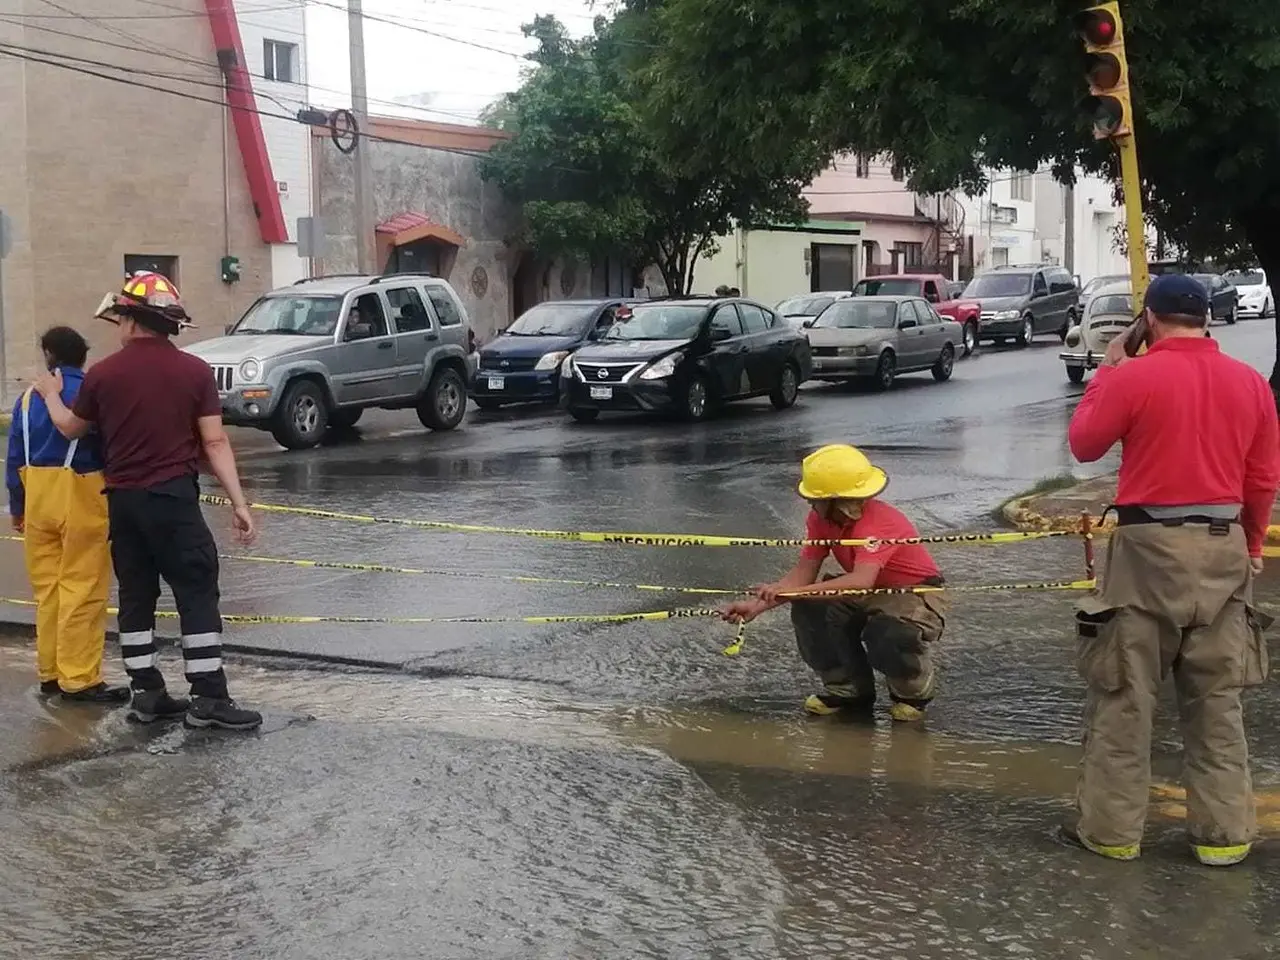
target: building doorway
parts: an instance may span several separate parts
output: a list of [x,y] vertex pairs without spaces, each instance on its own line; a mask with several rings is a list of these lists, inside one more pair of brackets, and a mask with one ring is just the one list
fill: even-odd
[[852,290],[856,274],[856,245],[846,244],[811,244],[811,292]]

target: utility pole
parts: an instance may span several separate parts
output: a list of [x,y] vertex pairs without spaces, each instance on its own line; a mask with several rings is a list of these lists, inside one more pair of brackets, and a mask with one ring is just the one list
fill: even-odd
[[367,133],[369,126],[365,64],[362,0],[348,0],[350,74],[351,78],[352,112],[355,117],[358,131],[353,156],[355,166],[354,177],[357,268],[360,273],[368,274],[379,272],[375,264],[373,206],[371,194],[372,178],[369,160]]
[[1075,202],[1073,185],[1066,185],[1063,190],[1064,206],[1064,266],[1068,272],[1075,274]]

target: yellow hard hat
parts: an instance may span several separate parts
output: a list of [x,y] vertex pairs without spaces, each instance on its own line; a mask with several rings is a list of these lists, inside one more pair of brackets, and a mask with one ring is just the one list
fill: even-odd
[[862,499],[874,497],[885,489],[888,479],[884,471],[873,465],[861,451],[851,445],[834,444],[822,447],[805,458],[802,465],[802,478],[798,489],[801,496],[809,500]]

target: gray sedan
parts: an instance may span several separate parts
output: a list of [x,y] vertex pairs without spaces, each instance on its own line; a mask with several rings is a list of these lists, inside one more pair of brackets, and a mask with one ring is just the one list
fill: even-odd
[[814,379],[830,381],[869,380],[879,389],[888,389],[898,374],[929,370],[939,383],[950,379],[963,333],[959,323],[941,316],[922,298],[903,296],[869,296],[836,301],[824,310],[808,327],[814,367]]

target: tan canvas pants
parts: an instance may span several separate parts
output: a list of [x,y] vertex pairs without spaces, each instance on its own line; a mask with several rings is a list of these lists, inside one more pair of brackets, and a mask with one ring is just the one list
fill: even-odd
[[1100,845],[1121,846],[1140,843],[1148,804],[1152,721],[1161,681],[1173,674],[1184,743],[1183,777],[1188,799],[1187,829],[1193,843],[1220,846],[1246,843],[1254,837],[1255,818],[1241,705],[1241,688],[1263,683],[1269,666],[1262,630],[1271,620],[1251,609],[1251,575],[1244,534],[1237,524],[1225,535],[1213,535],[1206,525],[1167,526],[1148,524],[1119,527],[1109,542],[1103,587],[1078,605],[1078,668],[1088,684],[1083,733],[1084,753],[1078,786],[1079,834]]
[[793,601],[790,610],[801,656],[821,678],[828,689],[853,698],[875,698],[875,669],[884,674],[892,699],[923,707],[934,695],[937,683],[930,648],[943,632],[947,607],[943,593],[919,594],[877,594],[846,600]]

